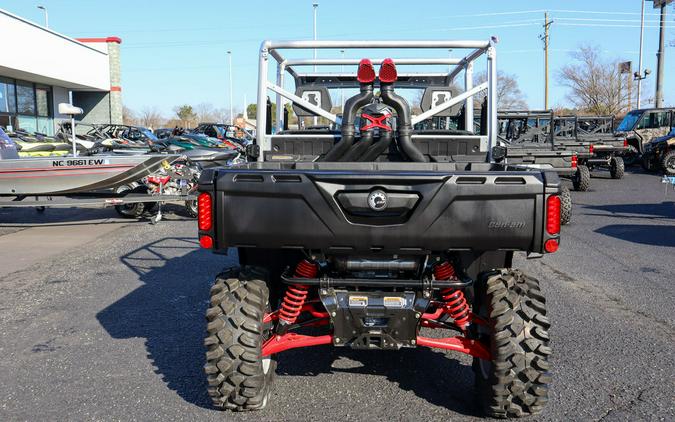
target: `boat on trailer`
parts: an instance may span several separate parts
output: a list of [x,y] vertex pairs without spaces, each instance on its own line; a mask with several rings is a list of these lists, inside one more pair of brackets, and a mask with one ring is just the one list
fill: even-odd
[[110,189],[137,181],[157,171],[163,166],[167,166],[176,159],[177,155],[154,154],[138,155],[105,155],[20,158],[14,143],[0,128],[0,196],[60,195],[99,191]]
[[0,195],[43,195],[50,194],[54,195],[105,190],[137,181],[157,171],[164,165],[170,164],[177,156],[165,155],[104,155],[100,156],[58,157],[5,159],[0,160]]

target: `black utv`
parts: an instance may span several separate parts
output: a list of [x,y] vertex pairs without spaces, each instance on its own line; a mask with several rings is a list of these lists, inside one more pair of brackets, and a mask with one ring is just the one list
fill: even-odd
[[[218,275],[212,288],[207,312],[206,369],[208,392],[218,409],[257,410],[268,405],[277,360],[289,349],[328,345],[371,351],[429,347],[472,355],[477,397],[486,416],[517,417],[540,413],[548,400],[551,350],[546,300],[537,280],[512,267],[516,252],[536,259],[557,251],[560,244],[560,180],[555,172],[526,168],[495,162],[497,131],[496,94],[496,50],[493,40],[485,41],[265,41],[260,49],[256,148],[247,157],[258,159],[232,168],[212,168],[202,172],[199,188],[199,244],[217,253],[230,254],[236,249],[240,267]],[[314,48],[355,49],[430,49],[442,57],[401,59],[402,65],[456,65],[449,73],[419,75],[399,71],[392,59],[377,60],[379,74],[370,60],[287,59],[282,55],[286,49],[310,51]],[[413,125],[458,106],[468,128],[473,120],[473,95],[487,90],[486,134],[442,129],[416,132]],[[268,89],[292,102],[300,127],[270,133],[265,103]],[[345,101],[340,132],[303,128],[302,119],[336,123],[330,90],[355,89],[359,92]],[[357,73],[303,72],[302,65],[347,65],[358,64]],[[267,79],[270,60],[295,81],[295,93],[287,91],[280,76],[274,84]],[[423,90],[421,111],[415,115],[402,93],[407,89]],[[474,86],[470,77],[474,63],[487,65],[488,82]],[[464,92],[450,95],[450,85],[460,71],[467,74]],[[447,59],[447,49],[469,49],[464,60]]]

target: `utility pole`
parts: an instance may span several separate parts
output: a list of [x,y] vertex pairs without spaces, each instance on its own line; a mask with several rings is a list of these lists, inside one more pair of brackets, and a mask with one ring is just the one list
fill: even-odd
[[627,109],[628,113],[631,109],[632,93],[632,76],[630,72],[629,72],[627,77],[628,93],[627,105]]
[[667,6],[672,0],[662,0],[658,1],[654,1],[654,6],[656,9],[660,4],[660,21],[659,44],[659,49],[657,55],[657,69],[656,80],[655,103],[655,107],[658,108],[663,106],[663,86],[665,53],[664,46]]
[[[341,105],[340,112],[343,113],[344,107],[344,93],[343,88],[340,88],[340,103]],[[343,59],[344,61],[345,55],[345,51],[346,50],[342,49],[340,51],[341,55],[341,59]],[[340,73],[343,74],[344,72],[344,65],[340,65]]]
[[644,20],[645,4],[645,0],[641,0],[641,20],[640,33],[639,54],[638,69],[636,73],[637,87],[636,109],[640,109],[641,101],[641,86],[642,78],[640,77],[642,73],[643,44],[644,34]]
[[[317,39],[317,11],[319,4],[319,3],[315,1],[312,5],[313,7],[313,38],[315,42]],[[316,126],[318,125],[318,118],[316,115],[313,119],[313,125]],[[316,47],[313,51],[313,55],[314,59],[317,59],[317,51]],[[314,72],[316,73],[317,69],[317,65],[314,65]]]
[[47,8],[41,5],[37,6],[38,9],[43,10],[44,14],[45,24],[45,28],[49,29],[49,25],[48,14]]
[[547,12],[545,12],[545,22],[543,26],[544,28],[544,36],[540,35],[540,39],[544,42],[544,79],[545,83],[544,92],[544,109],[548,110],[549,107],[548,102],[549,94],[548,96],[549,76],[548,56],[549,40],[549,28],[553,21],[549,21]]
[[227,52],[229,63],[229,97],[230,119],[230,124],[232,125],[234,124],[233,105],[233,86],[232,63],[232,52],[228,50]]
[[[317,11],[319,4],[318,2],[313,2],[312,7],[313,5],[313,40],[316,41],[317,39]],[[313,58],[316,59],[317,57],[317,51],[316,47],[313,51]],[[317,70],[316,64],[314,67],[314,72],[318,71]]]

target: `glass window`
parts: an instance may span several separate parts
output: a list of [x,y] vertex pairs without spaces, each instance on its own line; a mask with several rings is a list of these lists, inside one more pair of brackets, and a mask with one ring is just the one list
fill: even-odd
[[663,127],[669,127],[669,112],[665,111],[660,112],[653,112],[645,114],[639,123],[637,129],[655,129]]
[[4,78],[0,78],[0,112],[11,113],[15,113],[16,109],[15,86],[13,80]]
[[18,116],[18,129],[20,129],[30,133],[37,132],[38,130],[37,121],[34,116]]
[[670,112],[666,111],[661,112],[657,113],[657,117],[658,127],[661,128],[669,128],[670,126]]
[[17,82],[16,89],[17,95],[17,99],[18,113],[25,115],[30,115],[34,116],[36,114],[35,95],[34,87],[31,83],[23,82]]
[[626,132],[632,130],[636,122],[640,116],[642,112],[638,110],[634,110],[627,114],[617,128],[618,131],[622,132]]
[[54,136],[54,123],[52,118],[46,117],[37,117],[37,132],[50,136]]
[[49,87],[38,86],[36,89],[36,95],[37,115],[41,117],[50,117],[50,108],[51,98],[50,91]]

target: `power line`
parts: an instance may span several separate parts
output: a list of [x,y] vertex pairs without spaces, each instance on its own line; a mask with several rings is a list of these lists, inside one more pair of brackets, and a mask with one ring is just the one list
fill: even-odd
[[[590,27],[594,27],[615,28],[640,28],[640,25],[627,25],[599,24],[595,24],[573,23],[568,23],[562,22],[558,24],[561,26]],[[644,28],[647,29],[647,28],[658,29],[660,26],[651,26],[645,25]]]
[[[556,9],[551,10],[547,10],[550,12],[559,13],[573,13],[594,14],[617,15],[640,15],[640,12],[621,12],[599,11],[578,10]],[[660,13],[645,13],[645,16],[660,16]]]
[[[639,19],[614,19],[592,18],[580,18],[560,17],[556,17],[556,19],[561,20],[579,21],[602,22],[636,22],[638,23],[642,21]],[[659,23],[659,20],[645,20],[645,22],[655,23]]]

